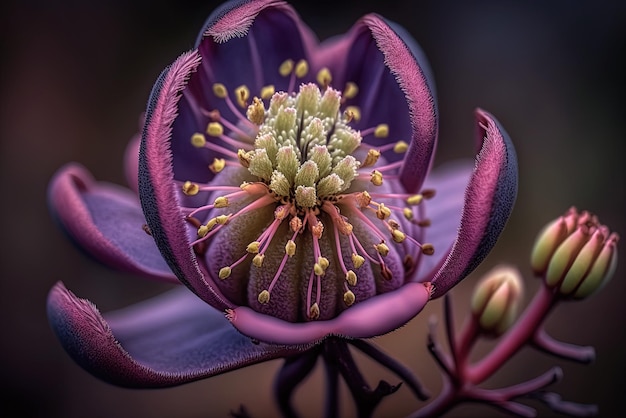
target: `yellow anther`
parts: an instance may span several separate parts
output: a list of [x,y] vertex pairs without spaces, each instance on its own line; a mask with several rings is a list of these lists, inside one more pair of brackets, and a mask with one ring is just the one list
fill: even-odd
[[306,60],[302,59],[300,60],[299,60],[295,67],[295,73],[296,77],[301,78],[305,77],[307,74],[309,70],[308,62]]
[[390,230],[395,230],[399,229],[400,226],[398,222],[393,219],[390,219],[388,222],[388,223]]
[[395,145],[393,149],[394,152],[399,153],[403,153],[407,151],[408,149],[408,143],[407,143],[404,141],[398,141]]
[[204,134],[200,133],[194,133],[191,137],[191,143],[194,147],[201,148],[206,144],[206,140]]
[[383,176],[381,172],[377,170],[374,170],[371,174],[371,183],[376,186],[379,186],[383,184]]
[[364,208],[370,205],[371,201],[371,195],[366,191],[362,191],[364,192],[357,193],[355,197],[358,204],[360,208]]
[[391,233],[393,241],[397,243],[401,243],[406,239],[406,235],[398,229],[394,229]]
[[370,149],[361,165],[360,168],[370,167],[376,164],[376,163],[380,157],[380,151],[374,149]]
[[355,97],[357,95],[359,90],[357,84],[353,82],[347,82],[344,89],[342,96],[343,98],[347,99],[351,99]]
[[214,206],[214,208],[224,208],[229,206],[229,202],[228,198],[224,196],[220,196],[215,199],[213,204]]
[[243,85],[241,85],[235,89],[236,100],[240,107],[245,108],[247,107],[249,98],[250,98],[250,92],[247,86]]
[[284,77],[288,76],[293,71],[294,65],[294,61],[290,59],[286,59],[279,67],[279,74]]
[[199,191],[199,187],[198,184],[190,182],[191,181],[186,181],[182,186],[182,190],[185,195],[192,196],[196,195]]
[[221,268],[218,274],[218,277],[222,280],[226,279],[227,278],[231,275],[232,271],[233,270],[229,267],[227,266],[222,268]]
[[421,252],[426,255],[433,255],[435,250],[433,245],[429,243],[425,243],[427,244],[422,244],[421,248]]
[[268,290],[264,290],[258,294],[258,302],[262,304],[265,304],[269,302],[270,298],[270,294]]
[[294,256],[296,252],[296,245],[294,241],[293,240],[289,240],[285,246],[285,253],[290,257]]
[[248,106],[247,113],[247,118],[253,123],[257,125],[261,125],[265,119],[265,109],[262,101],[258,98],[254,96],[252,104]]
[[262,267],[265,255],[263,254],[259,254],[255,255],[252,261],[252,264],[259,268]]
[[356,106],[348,106],[345,111],[345,114],[347,118],[347,121],[350,122],[353,120],[357,121],[357,122],[361,120],[361,113],[360,109]]
[[377,208],[376,213],[377,218],[383,220],[387,218],[391,215],[391,210],[382,203],[380,203]]
[[379,244],[374,245],[375,248],[378,253],[383,256],[387,256],[389,252],[389,247],[383,242],[382,242]]
[[252,254],[256,254],[259,252],[260,246],[260,242],[256,241],[254,241],[249,244],[248,245],[246,249],[247,252]]
[[317,74],[317,75],[316,79],[319,85],[323,87],[328,87],[332,81],[332,76],[329,69],[325,67],[324,66]]
[[229,217],[228,215],[220,215],[215,218],[216,219],[216,223],[220,225],[224,225],[228,223]]
[[320,309],[317,303],[314,303],[311,307],[309,311],[309,318],[313,320],[318,319],[320,315]]
[[318,276],[321,276],[325,274],[324,270],[320,264],[319,263],[315,263],[314,266],[314,274]]
[[228,92],[224,84],[220,83],[216,83],[212,85],[213,93],[219,98],[226,98],[228,94]]
[[263,100],[269,100],[274,95],[275,91],[275,86],[273,85],[268,85],[261,88],[260,95]]
[[423,195],[419,194],[415,194],[407,198],[406,201],[408,204],[414,206],[414,205],[418,205],[422,202],[423,198]]
[[218,223],[216,218],[212,218],[207,222],[206,227],[207,227],[209,231],[214,228],[217,224]]
[[327,269],[329,265],[329,260],[325,257],[322,256],[318,257],[317,263],[321,266],[323,270],[325,270]]
[[403,210],[403,214],[406,219],[410,221],[411,220],[413,219],[413,212],[412,210],[408,208],[404,208]]
[[347,306],[351,306],[355,301],[355,296],[353,292],[349,290],[348,290],[344,293],[343,298],[344,302]]
[[202,225],[198,228],[197,232],[197,236],[200,238],[202,238],[206,236],[210,230],[210,228],[206,225]]
[[356,273],[353,272],[355,271],[349,270],[346,274],[346,279],[347,283],[351,286],[355,286],[357,282],[357,277]]
[[207,134],[214,137],[218,137],[222,135],[224,131],[223,126],[218,122],[211,122],[207,125],[206,132]]
[[289,222],[291,230],[294,232],[297,232],[301,230],[303,225],[303,223],[301,219],[299,217],[295,216]]
[[355,268],[359,268],[364,264],[365,260],[365,258],[355,253],[353,253],[351,257],[352,258],[352,262]]
[[[386,124],[378,124],[374,131],[374,136],[378,138],[385,138],[388,136],[389,132],[389,126]],[[394,149],[395,151],[395,146]]]
[[217,173],[221,172],[224,168],[226,164],[225,160],[221,158],[214,158],[213,162],[209,167],[209,168],[213,173]]
[[251,154],[242,149],[238,149],[237,154],[240,164],[245,168],[249,168],[251,159]]

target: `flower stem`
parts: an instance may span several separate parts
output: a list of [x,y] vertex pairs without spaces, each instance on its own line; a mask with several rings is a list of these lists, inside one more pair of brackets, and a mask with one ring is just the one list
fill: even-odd
[[547,314],[554,305],[556,299],[554,291],[546,286],[542,286],[539,290],[516,324],[504,335],[496,347],[484,358],[476,364],[469,367],[467,371],[467,379],[474,384],[478,384],[484,381],[502,366],[502,365],[534,336],[536,331],[541,325]]

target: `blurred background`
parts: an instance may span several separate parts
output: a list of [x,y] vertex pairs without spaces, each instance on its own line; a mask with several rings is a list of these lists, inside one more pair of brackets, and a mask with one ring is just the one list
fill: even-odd
[[[123,184],[122,155],[128,140],[135,132],[152,84],[160,71],[183,51],[192,47],[203,21],[219,2],[162,1],[8,1],[0,5],[0,189],[3,194],[0,218],[0,307],[3,327],[0,348],[0,412],[3,417],[224,417],[244,403],[254,418],[277,416],[271,397],[271,381],[280,360],[167,390],[127,390],[105,384],[82,370],[63,351],[48,326],[45,311],[46,293],[56,281],[61,280],[79,296],[90,299],[103,311],[118,308],[161,292],[168,288],[109,271],[82,256],[52,223],[46,207],[46,184],[57,169],[68,161],[80,161],[99,179]],[[360,16],[373,10],[403,25],[422,46],[431,63],[437,85],[440,110],[440,144],[437,161],[473,157],[473,109],[479,105],[494,114],[506,128],[516,145],[520,164],[520,190],[514,212],[501,240],[482,266],[453,291],[458,323],[466,313],[471,290],[479,275],[501,261],[517,264],[527,277],[528,299],[538,286],[527,265],[529,252],[538,229],[573,205],[595,212],[606,225],[626,236],[624,217],[625,98],[624,79],[625,3],[563,0],[543,1],[383,1],[291,2],[321,39],[343,32]],[[506,367],[486,384],[489,388],[509,385],[540,374],[556,363],[565,369],[564,379],[550,388],[568,400],[598,404],[603,417],[621,416],[626,412],[623,396],[626,380],[624,243],[620,247],[622,262],[612,282],[601,293],[583,302],[562,304],[548,319],[547,328],[557,339],[597,347],[597,361],[587,366],[561,361],[527,349],[516,355]],[[384,349],[410,366],[435,394],[441,385],[440,376],[424,346],[428,316],[441,314],[441,301],[436,301],[405,328],[376,340]],[[303,416],[319,416],[322,402],[322,374],[318,369],[295,398]],[[383,402],[377,417],[403,416],[422,405],[404,388]],[[488,408],[466,404],[450,412],[451,417],[502,416]],[[394,377],[364,360],[363,367],[373,386],[380,377],[396,383]],[[342,417],[355,415],[349,401],[343,402]],[[529,402],[543,416],[554,415],[539,403]]]

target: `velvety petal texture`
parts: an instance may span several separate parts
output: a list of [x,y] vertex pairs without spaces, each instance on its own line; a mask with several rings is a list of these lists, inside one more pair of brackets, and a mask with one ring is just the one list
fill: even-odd
[[517,195],[518,183],[518,173],[516,152],[508,135],[492,115],[481,109],[476,109],[476,137],[479,150],[474,171],[465,194],[465,199],[459,232],[451,252],[443,266],[431,281],[435,287],[433,297],[438,297],[443,295],[478,266],[494,246],[510,215]]
[[76,362],[96,376],[106,381],[120,386],[150,388],[173,386],[219,374],[238,368],[298,352],[306,347],[287,347],[254,342],[236,331],[228,322],[222,314],[209,306],[185,288],[178,289],[125,309],[113,312],[103,317],[91,302],[78,298],[59,282],[51,290],[48,297],[48,316],[53,329],[65,349]]
[[163,71],[156,83],[149,101],[139,158],[139,187],[142,207],[153,236],[163,256],[172,270],[180,280],[205,301],[220,309],[233,306],[204,280],[190,245],[175,186],[171,161],[170,141],[172,133],[172,124],[178,113],[176,106],[180,98],[180,93],[191,73],[195,71],[201,60],[197,52],[190,52],[180,56],[174,63]]
[[140,275],[148,278],[175,283],[179,282],[164,261],[153,239],[144,231],[145,219],[137,196],[129,190],[109,183],[96,182],[85,168],[77,164],[68,164],[57,171],[49,186],[48,193],[49,204],[55,218],[65,231],[76,243],[79,247],[100,262],[119,270]]

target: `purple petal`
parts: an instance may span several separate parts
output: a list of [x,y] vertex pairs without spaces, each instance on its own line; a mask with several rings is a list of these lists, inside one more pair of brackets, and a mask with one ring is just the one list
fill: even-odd
[[429,281],[439,269],[448,256],[457,237],[463,207],[465,200],[464,195],[473,171],[474,164],[471,160],[448,163],[433,170],[424,183],[424,189],[436,189],[436,195],[433,199],[424,201],[416,209],[416,217],[420,219],[426,218],[431,221],[431,225],[423,229],[424,233],[420,240],[424,243],[431,243],[435,249],[435,253],[430,256],[420,255],[419,261],[419,267],[414,280],[420,282]]
[[184,181],[208,182],[213,176],[207,167],[214,157],[224,157],[207,149],[198,150],[190,145],[189,139],[196,132],[204,132],[209,121],[206,112],[216,110],[226,119],[236,124],[239,118],[246,118],[244,109],[237,115],[225,104],[225,100],[217,98],[212,94],[212,85],[219,82],[225,85],[232,95],[235,88],[246,84],[252,96],[259,96],[261,87],[273,84],[277,91],[287,89],[290,78],[280,76],[278,68],[287,58],[296,61],[309,58],[309,50],[317,44],[316,38],[300,20],[291,7],[282,2],[272,1],[262,1],[248,2],[236,1],[224,4],[209,17],[195,45],[203,61],[196,73],[191,75],[179,105],[179,115],[174,123],[172,147],[175,178]]
[[180,99],[182,90],[190,75],[197,69],[201,59],[195,50],[182,55],[170,66],[161,73],[154,87],[149,100],[139,156],[139,184],[141,203],[148,225],[159,249],[170,267],[177,277],[205,301],[218,309],[233,307],[216,290],[205,281],[204,276],[199,267],[188,238],[187,229],[181,212],[173,175],[171,146],[172,124],[177,115],[177,105]]
[[204,303],[187,289],[181,288],[134,306],[110,314],[103,317],[91,302],[78,298],[59,282],[50,290],[47,307],[49,322],[66,351],[77,363],[96,376],[106,381],[120,386],[149,388],[173,386],[201,379],[260,362],[299,352],[307,347],[287,347],[254,342],[237,332],[219,312]]
[[259,340],[279,344],[308,344],[317,342],[328,336],[334,335],[351,338],[369,338],[387,333],[396,329],[403,325],[419,313],[427,303],[431,295],[431,288],[430,283],[408,283],[397,290],[383,294],[353,305],[331,320],[322,320],[303,323],[292,323],[267,315],[259,313],[247,307],[240,307],[228,311],[227,316],[234,326],[244,334]]
[[475,269],[486,256],[495,244],[509,217],[516,199],[518,183],[517,159],[514,148],[508,135],[492,115],[480,109],[476,109],[477,127],[477,140],[480,150],[476,159],[476,165],[465,194],[465,199],[459,232],[451,253],[442,267],[432,280],[435,290],[433,297],[441,296]]
[[163,259],[153,240],[144,230],[145,219],[141,210],[137,196],[129,190],[112,184],[96,182],[85,168],[77,164],[69,164],[60,169],[51,181],[48,192],[49,204],[54,215],[67,234],[92,256],[99,261],[114,268],[149,278],[175,283],[179,283]]
[[[407,33],[397,25],[390,26],[387,22],[377,15],[367,15],[359,21],[345,37],[334,40],[328,45],[322,44],[323,50],[319,52],[318,62],[324,63],[337,73],[340,89],[345,82],[354,81],[359,87],[359,93],[351,104],[361,107],[362,119],[355,127],[362,129],[385,123],[389,125],[389,137],[395,141],[404,140],[411,144],[406,156],[408,163],[403,166],[401,173],[401,180],[408,192],[415,192],[419,190],[430,167],[434,153],[438,131],[438,119],[433,84],[429,77],[430,70],[420,49]],[[391,151],[385,154],[385,158],[391,162],[400,158]],[[388,140],[365,139],[375,145],[380,145]]]

